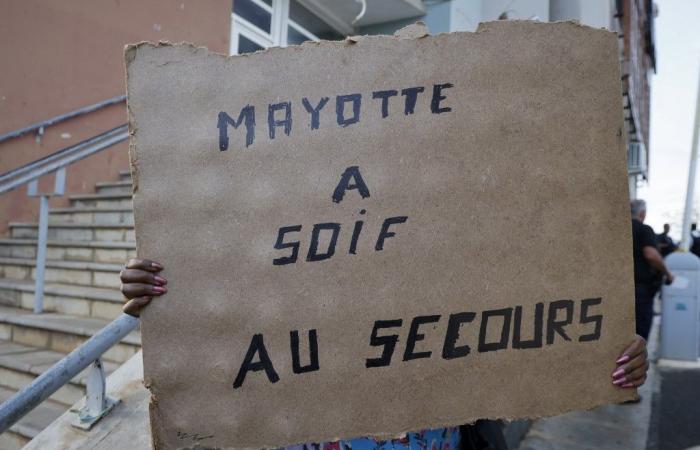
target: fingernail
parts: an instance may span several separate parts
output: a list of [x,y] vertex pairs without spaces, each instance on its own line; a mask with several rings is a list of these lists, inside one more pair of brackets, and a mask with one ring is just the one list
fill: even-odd
[[617,378],[625,374],[625,370],[621,368],[620,368],[612,374],[612,378]]
[[152,267],[160,269],[163,269],[163,266],[160,264],[156,262],[152,262],[151,265]]
[[615,385],[619,385],[618,386],[623,384],[627,382],[626,377],[621,377],[623,378],[616,379],[611,382]]
[[617,364],[622,364],[628,361],[629,361],[630,357],[628,355],[624,355],[617,360],[616,361]]
[[167,289],[165,287],[155,286],[152,288],[154,292],[159,293],[163,293],[167,292]]
[[154,279],[158,284],[163,285],[167,284],[167,280],[164,278],[160,276],[155,276]]
[[621,387],[626,388],[631,388],[635,387],[633,383],[626,383],[622,385],[621,386]]

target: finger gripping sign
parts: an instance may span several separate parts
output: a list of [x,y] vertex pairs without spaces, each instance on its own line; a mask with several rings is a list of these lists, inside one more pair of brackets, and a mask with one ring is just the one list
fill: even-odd
[[340,42],[320,42],[229,58],[190,45],[140,44],[126,48],[134,203],[139,256],[162,262],[170,291],[142,311],[144,371],[152,397],[150,413],[154,447],[270,447],[368,436],[389,438],[409,431],[468,423],[477,419],[539,417],[629,399],[634,393],[614,387],[609,380],[617,357],[634,333],[628,199],[616,35],[572,23],[501,22],[485,24],[475,33],[357,38]]

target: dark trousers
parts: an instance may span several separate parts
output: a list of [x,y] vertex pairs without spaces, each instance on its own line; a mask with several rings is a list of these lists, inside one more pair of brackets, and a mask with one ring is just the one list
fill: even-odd
[[473,424],[460,426],[460,446],[458,450],[508,450],[508,449],[502,429],[502,425],[500,421],[490,420],[479,420]]
[[641,336],[647,341],[653,318],[653,300],[657,290],[655,286],[640,284],[635,285],[635,302],[636,324],[636,333]]

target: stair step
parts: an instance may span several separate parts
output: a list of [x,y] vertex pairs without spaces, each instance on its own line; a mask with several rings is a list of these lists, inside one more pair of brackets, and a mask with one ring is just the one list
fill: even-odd
[[[45,267],[45,283],[62,283],[75,285],[101,287],[116,288],[120,285],[119,272],[123,266],[117,264],[71,261],[63,261],[47,260]],[[35,280],[35,259],[29,258],[14,258],[0,257],[0,277],[21,280]]]
[[[135,241],[135,237],[133,224],[92,224],[72,223],[50,224],[48,228],[48,239],[59,240],[88,241]],[[38,235],[38,224],[29,222],[10,222],[11,237],[21,239],[36,239]]]
[[[0,386],[11,389],[18,390],[32,382],[36,378],[65,357],[65,353],[33,347],[12,342],[0,340]],[[85,382],[90,368],[84,370],[50,397],[51,399],[68,407],[76,402],[85,395]],[[104,362],[103,365],[106,375],[115,371],[119,365],[111,362]]]
[[96,183],[96,192],[99,194],[125,194],[132,195],[132,184],[131,180],[119,180],[121,181],[100,182]]
[[[52,260],[81,261],[88,261],[108,263],[118,263],[122,264],[128,259],[136,256],[135,243],[128,241],[85,241],[63,240],[48,240],[46,258]],[[0,239],[0,257],[36,258],[37,239]]]
[[[10,307],[0,306],[0,339],[38,348],[44,348],[63,353],[68,353],[106,326],[111,321],[88,317],[78,317],[55,313],[34,314],[26,310]],[[119,343],[108,350],[102,357],[107,361],[122,363],[138,351],[142,342],[139,331],[133,331]]]
[[[6,432],[0,435],[0,448],[10,450],[15,449],[19,449],[55,420],[67,410],[67,406],[48,400],[43,402],[31,411],[21,419]],[[10,398],[16,391],[4,388],[0,388],[0,403]]]
[[131,193],[127,194],[101,194],[82,194],[69,196],[72,205],[78,207],[132,207],[132,198]]
[[[112,320],[120,314],[124,299],[120,291],[114,288],[101,288],[49,283],[44,286],[43,311],[85,317],[91,317],[108,320]],[[35,286],[33,281],[27,280],[4,279],[0,277],[0,305],[17,307],[27,310],[33,310]]]
[[94,224],[104,224],[109,225],[126,224],[133,225],[134,221],[132,207],[104,207],[100,208],[94,207],[80,207],[54,208],[49,211],[49,223],[71,223]]
[[129,169],[125,169],[127,170],[121,170],[119,173],[120,180],[131,180],[131,170]]

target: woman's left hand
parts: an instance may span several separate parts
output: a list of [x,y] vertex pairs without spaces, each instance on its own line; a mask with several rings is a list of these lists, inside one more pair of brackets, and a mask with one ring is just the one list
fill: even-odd
[[640,386],[646,381],[648,367],[646,343],[645,339],[638,335],[615,362],[618,366],[612,374],[613,379],[612,384],[624,388],[635,388]]

